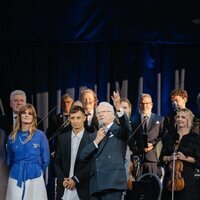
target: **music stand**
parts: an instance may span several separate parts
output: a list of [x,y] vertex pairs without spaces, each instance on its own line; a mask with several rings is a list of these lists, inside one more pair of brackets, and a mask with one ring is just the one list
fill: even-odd
[[134,186],[132,191],[132,195],[131,196],[136,200],[161,200],[162,189],[162,185],[160,179],[155,175],[151,173],[147,173],[143,175],[136,181],[136,182]]

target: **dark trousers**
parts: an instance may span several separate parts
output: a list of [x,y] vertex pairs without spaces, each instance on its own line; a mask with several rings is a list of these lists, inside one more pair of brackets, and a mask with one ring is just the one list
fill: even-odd
[[53,166],[52,161],[53,163],[52,159],[48,169],[48,181],[47,188],[46,186],[47,192],[48,200],[55,200],[55,195],[56,197],[55,192],[55,188],[56,190],[55,185],[55,178],[54,173],[52,167],[53,169]]
[[90,200],[121,200],[123,191],[115,190],[107,190],[109,191],[104,191],[97,193],[93,194],[90,198]]

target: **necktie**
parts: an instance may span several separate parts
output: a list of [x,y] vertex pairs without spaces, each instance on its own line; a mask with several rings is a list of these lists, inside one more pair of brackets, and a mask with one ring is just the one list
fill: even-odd
[[87,123],[89,127],[91,123],[91,113],[89,113],[85,116],[87,116]]
[[15,127],[16,122],[17,116],[16,114],[13,118],[13,130]]
[[144,116],[143,119],[143,130],[145,134],[147,131],[147,116]]
[[68,118],[68,114],[63,114],[63,119],[64,121],[63,122],[67,120]]

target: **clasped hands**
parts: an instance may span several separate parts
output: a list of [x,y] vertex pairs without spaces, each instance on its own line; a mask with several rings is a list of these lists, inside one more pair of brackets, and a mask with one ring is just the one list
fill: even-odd
[[73,180],[74,179],[68,178],[64,178],[63,185],[63,187],[67,189],[72,190],[75,188],[76,184]]
[[147,147],[145,148],[144,149],[144,150],[146,153],[152,150],[153,148],[153,144],[151,143],[147,143]]
[[176,152],[178,153],[174,153],[170,156],[169,156],[168,160],[170,161],[174,159],[175,160],[179,159],[180,160],[185,160],[186,158],[186,156],[181,152]]

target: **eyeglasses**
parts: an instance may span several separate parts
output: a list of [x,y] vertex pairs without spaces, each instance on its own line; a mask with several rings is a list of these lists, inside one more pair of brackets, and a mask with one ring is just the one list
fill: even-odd
[[148,105],[153,103],[151,102],[143,102],[145,103],[140,103],[140,105],[146,105],[144,104]]
[[74,101],[67,100],[69,101],[65,101],[62,103],[72,103]]
[[96,115],[104,114],[109,112],[113,112],[111,111],[99,111],[95,113],[97,114]]

